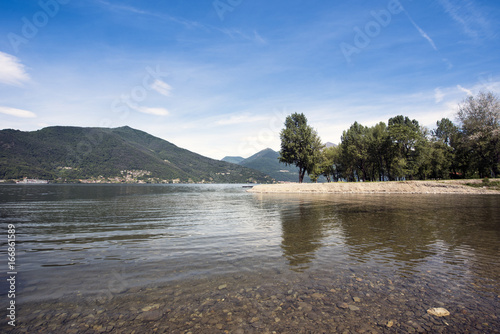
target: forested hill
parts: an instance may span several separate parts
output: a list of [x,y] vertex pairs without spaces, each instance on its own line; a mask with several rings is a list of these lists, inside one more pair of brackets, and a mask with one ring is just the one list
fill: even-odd
[[268,148],[268,149],[263,150],[244,160],[239,163],[242,166],[255,169],[260,171],[272,177],[278,181],[297,182],[298,178],[298,168],[294,166],[288,166],[284,164],[279,162],[279,153],[273,150]]
[[[241,157],[226,157],[221,160],[238,164],[242,166],[258,170],[270,176],[277,181],[290,182],[297,182],[299,178],[298,169],[295,165],[287,165],[279,162],[280,153],[268,148],[257,153],[250,157],[245,159]],[[319,182],[324,182],[325,178],[320,175]],[[303,182],[311,182],[310,178],[306,178]]]
[[233,164],[208,158],[181,148],[169,142],[153,136],[145,132],[128,127],[112,128],[87,128],[55,126],[31,132],[25,132],[9,129],[0,131],[0,179],[20,179],[24,177],[63,181],[91,180],[117,182],[129,181],[162,182],[190,182],[229,183],[252,182],[265,183],[273,181],[270,177],[261,172]]

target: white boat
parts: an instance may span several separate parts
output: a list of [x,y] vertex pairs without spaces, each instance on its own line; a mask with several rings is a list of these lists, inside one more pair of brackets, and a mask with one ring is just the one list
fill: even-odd
[[16,184],[48,184],[49,181],[48,180],[32,179],[25,178],[21,181],[16,181]]

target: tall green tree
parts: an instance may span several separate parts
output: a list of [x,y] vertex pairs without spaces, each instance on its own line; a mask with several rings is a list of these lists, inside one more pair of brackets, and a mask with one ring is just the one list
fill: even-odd
[[418,155],[417,146],[425,139],[417,120],[411,120],[407,117],[400,115],[389,119],[388,125],[388,132],[393,146],[392,150],[392,158],[390,164],[390,179],[404,178],[411,179],[418,173]]
[[332,182],[332,181],[336,182],[340,179],[341,175],[341,164],[340,159],[341,149],[339,145],[326,148],[322,151],[322,160],[320,165],[320,169],[322,174],[327,180],[327,182]]
[[432,131],[432,135],[439,141],[449,146],[454,146],[452,145],[456,143],[459,129],[452,121],[447,118],[442,118],[441,120],[436,122],[437,128]]
[[383,181],[386,179],[388,171],[387,170],[388,162],[390,159],[390,152],[392,145],[388,133],[387,126],[384,122],[380,122],[374,126],[369,129],[370,135],[369,146],[368,150],[372,168],[372,181],[378,180]]
[[461,139],[460,129],[452,121],[447,118],[444,118],[436,122],[436,129],[432,131],[432,168],[431,178],[445,178],[452,177],[456,178],[460,176],[462,170],[461,165],[464,164],[460,161],[461,155]]
[[369,130],[367,127],[355,122],[351,126],[348,130],[344,131],[341,140],[341,148],[342,160],[346,165],[350,166],[347,177],[352,180],[356,179],[366,181],[370,169],[369,147],[369,141],[368,134]]
[[457,116],[461,123],[461,127],[463,135],[463,143],[472,159],[471,167],[478,173],[479,177],[496,176],[500,171],[500,101],[498,97],[491,92],[480,92],[476,97],[470,96],[463,101],[459,106],[459,110]]
[[302,183],[306,172],[309,174],[313,173],[315,166],[320,163],[321,155],[321,151],[324,147],[317,133],[312,127],[307,124],[307,118],[301,113],[294,113],[286,118],[284,125],[286,127],[280,132],[281,146],[279,161],[288,165],[296,165],[299,169],[299,183]]

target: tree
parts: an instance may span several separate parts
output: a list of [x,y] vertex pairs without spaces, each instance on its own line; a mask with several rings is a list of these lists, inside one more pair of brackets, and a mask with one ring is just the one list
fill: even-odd
[[299,169],[299,183],[302,183],[306,172],[309,174],[313,173],[314,167],[319,163],[322,149],[324,147],[316,131],[307,124],[307,120],[303,113],[294,113],[286,118],[284,125],[286,127],[280,132],[281,146],[279,161],[288,165],[296,165]]
[[461,163],[459,159],[462,155],[460,153],[461,148],[460,143],[460,130],[452,121],[447,118],[444,118],[436,122],[437,128],[432,131],[432,169],[431,178],[439,178],[458,177]]
[[417,120],[411,120],[407,117],[400,115],[389,119],[388,125],[388,132],[393,146],[392,151],[393,155],[390,168],[392,175],[390,175],[390,179],[401,178],[407,178],[412,179],[418,171],[418,157],[416,148],[425,138]]
[[428,143],[429,147],[428,153],[429,155],[428,159],[429,167],[429,172],[428,177],[435,179],[445,179],[450,177],[450,175],[455,175],[457,174],[452,172],[453,154],[451,151],[449,146],[440,141],[433,141]]
[[456,141],[459,130],[457,126],[453,122],[447,118],[442,118],[441,121],[436,121],[437,128],[432,131],[432,135],[438,140],[442,142],[447,145],[452,146]]
[[491,176],[495,177],[499,174],[500,168],[500,102],[497,96],[490,92],[480,92],[476,97],[470,96],[463,101],[459,106],[459,110],[457,116],[461,123],[461,127],[463,135],[463,143],[469,152],[472,159],[472,167],[482,177]]
[[343,132],[341,139],[341,148],[342,160],[346,165],[351,166],[348,177],[351,179],[356,179],[366,181],[369,169],[369,162],[370,160],[368,154],[369,145],[368,132],[369,131],[367,127],[355,122],[348,130]]
[[391,147],[392,147],[387,128],[387,126],[384,122],[380,122],[374,126],[369,129],[370,134],[369,147],[369,154],[371,161],[372,169],[372,181],[378,180],[383,181],[387,178],[388,169],[387,171],[388,162],[390,159],[390,151]]
[[325,148],[322,152],[322,159],[320,165],[320,170],[322,174],[327,180],[327,182],[332,182],[332,181],[336,182],[339,180],[341,172],[340,157],[340,146],[330,146],[332,147]]

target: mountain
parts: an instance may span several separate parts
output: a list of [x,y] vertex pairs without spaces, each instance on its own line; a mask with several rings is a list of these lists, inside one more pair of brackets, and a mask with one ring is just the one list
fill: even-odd
[[240,164],[245,158],[237,156],[226,156],[220,161],[223,161],[235,164]]
[[222,160],[228,161],[231,160],[240,162],[235,162],[242,166],[258,170],[270,176],[277,181],[292,182],[297,182],[299,178],[298,175],[298,168],[294,166],[288,166],[278,161],[279,153],[269,148],[261,151],[246,159],[239,157],[226,157]]
[[[246,159],[239,157],[226,157],[222,160],[226,159],[237,158],[233,161],[238,161],[238,159],[244,159],[237,164],[242,166],[254,169],[262,172],[270,176],[277,181],[288,182],[298,182],[299,178],[298,168],[292,164],[288,166],[278,161],[279,153],[269,148],[267,148]],[[321,175],[318,179],[319,182],[325,182],[326,178]],[[305,183],[312,182],[307,177],[303,179]]]
[[172,143],[153,136],[145,132],[128,127],[112,128],[87,128],[55,126],[31,132],[25,132],[9,129],[0,131],[0,179],[19,179],[24,177],[63,181],[90,180],[120,182],[128,181],[157,182],[183,182],[240,183],[253,182],[264,183],[273,182],[270,177],[261,172],[230,163],[211,159],[178,147]]

